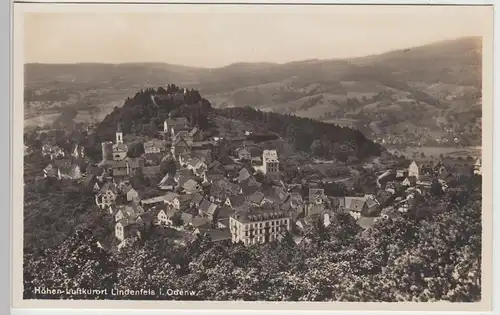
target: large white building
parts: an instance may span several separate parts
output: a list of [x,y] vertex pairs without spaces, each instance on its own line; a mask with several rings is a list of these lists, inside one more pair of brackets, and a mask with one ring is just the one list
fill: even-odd
[[236,243],[241,241],[246,245],[271,242],[275,240],[279,240],[282,235],[291,228],[290,221],[291,220],[287,213],[280,211],[275,211],[258,210],[254,211],[241,211],[229,217],[229,224],[232,242]]
[[261,171],[264,174],[278,174],[279,172],[279,164],[278,155],[276,150],[264,150],[262,156],[262,164],[263,165],[254,167],[257,171]]

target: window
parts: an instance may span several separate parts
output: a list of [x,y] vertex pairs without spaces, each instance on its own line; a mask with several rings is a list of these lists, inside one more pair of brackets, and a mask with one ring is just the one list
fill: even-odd
[[262,227],[262,223],[259,223],[259,227]]
[[273,227],[275,225],[275,221],[272,221],[271,224]]
[[271,229],[271,232],[275,232],[275,228],[273,226]]
[[248,231],[245,231],[245,236],[248,236]]

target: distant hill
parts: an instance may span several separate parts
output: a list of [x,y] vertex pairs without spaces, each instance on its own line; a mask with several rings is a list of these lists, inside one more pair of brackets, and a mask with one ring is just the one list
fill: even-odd
[[43,113],[45,121],[56,119],[50,115],[58,112],[63,106],[75,106],[81,113],[74,119],[82,121],[91,120],[99,121],[125,98],[130,97],[139,89],[161,86],[171,82],[198,90],[215,108],[240,107],[250,106],[261,110],[292,114],[356,128],[371,137],[408,135],[415,141],[443,137],[460,135],[471,142],[480,139],[482,51],[481,38],[469,37],[395,51],[379,55],[351,59],[309,60],[281,64],[269,63],[239,63],[219,68],[197,68],[158,63],[114,64],[84,64],[64,65],[30,64],[25,65],[26,89],[26,119],[31,118],[33,123],[41,121],[35,119]]
[[127,98],[122,107],[117,107],[96,126],[97,141],[112,140],[118,124],[127,135],[153,137],[157,135],[157,131],[163,129],[163,120],[171,115],[175,117],[186,117],[192,124],[203,130],[205,135],[214,135],[223,128],[217,125],[221,118],[238,121],[248,129],[257,131],[261,135],[253,138],[263,138],[276,139],[280,137],[293,146],[294,150],[311,153],[317,156],[336,159],[346,162],[350,159],[362,160],[381,155],[386,149],[366,138],[360,131],[325,123],[319,122],[315,120],[282,114],[264,112],[248,107],[235,108],[214,110],[208,100],[204,99],[197,90],[184,90],[175,85],[170,85],[166,88],[140,90],[131,98]]

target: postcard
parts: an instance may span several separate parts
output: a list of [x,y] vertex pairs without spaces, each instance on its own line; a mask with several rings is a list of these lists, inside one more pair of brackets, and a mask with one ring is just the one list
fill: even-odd
[[13,308],[249,309],[486,311],[491,309],[492,267],[493,6],[246,4],[93,4],[15,3],[14,8],[14,61],[13,148],[12,265]]

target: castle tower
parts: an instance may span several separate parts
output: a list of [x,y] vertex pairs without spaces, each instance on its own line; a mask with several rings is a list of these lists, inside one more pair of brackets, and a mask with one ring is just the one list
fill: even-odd
[[123,142],[123,134],[121,129],[121,125],[119,124],[118,123],[116,134],[116,144],[122,144]]
[[108,161],[113,159],[113,155],[112,150],[113,143],[111,141],[101,142],[102,150],[102,155],[103,161]]

